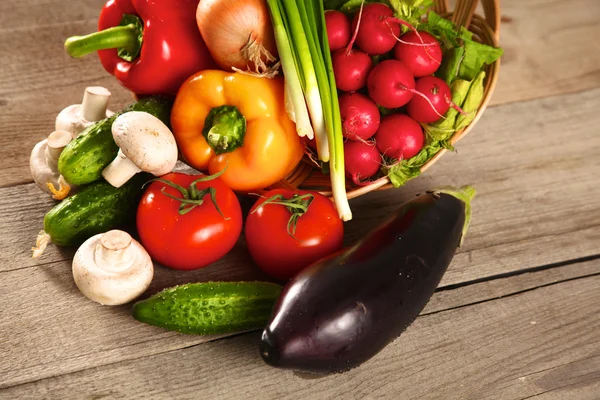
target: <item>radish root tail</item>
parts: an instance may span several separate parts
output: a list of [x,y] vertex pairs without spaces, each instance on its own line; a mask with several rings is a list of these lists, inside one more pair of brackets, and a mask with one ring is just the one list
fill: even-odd
[[346,48],[346,56],[350,55],[352,49],[357,37],[362,18],[362,14],[365,1],[366,0],[362,0],[358,15],[357,24],[352,37],[347,47]]
[[401,89],[402,89],[421,97],[425,100],[436,114],[441,118],[446,119],[446,117],[438,112],[435,107],[431,101],[427,96],[420,92],[414,89],[409,88],[402,84]]
[[468,116],[470,114],[466,112],[461,108],[457,105],[450,99],[446,96],[445,95],[445,99],[448,104],[460,114],[464,116]]
[[[416,28],[407,22],[394,17],[389,17],[384,20],[390,29],[391,33],[397,41],[404,44],[417,46],[421,47],[425,47],[425,52],[429,58],[437,64],[441,65],[441,62],[435,59],[429,52],[428,48],[434,45],[433,43],[428,43],[430,44],[425,43],[422,37]],[[407,27],[416,34],[420,42],[421,43],[412,43],[404,41],[398,37],[394,34],[392,29],[388,22],[394,22]]]

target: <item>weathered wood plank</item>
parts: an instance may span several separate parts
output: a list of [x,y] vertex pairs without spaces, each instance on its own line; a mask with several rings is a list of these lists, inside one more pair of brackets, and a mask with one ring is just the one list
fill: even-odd
[[593,0],[575,0],[566,2],[553,0],[501,0],[501,13],[503,17],[500,34],[500,42],[505,52],[503,57],[499,81],[491,104],[501,104],[581,91],[600,86],[600,48],[597,42],[588,39],[600,36],[600,25],[597,20],[600,13],[600,2]]
[[378,398],[429,399],[521,399],[540,394],[561,393],[570,399],[575,392],[582,398],[594,398],[600,377],[599,296],[600,275],[571,281],[484,303],[418,318],[401,337],[363,366],[343,374],[316,379],[270,368],[261,361],[257,352],[258,332],[183,349],[42,380],[6,389],[2,394],[8,398],[29,395],[37,397],[74,398],[101,396],[105,398],[218,398],[222,399],[257,398],[270,399],[323,398],[373,399]]
[[[0,367],[0,388],[52,376],[178,349],[215,339],[216,335],[208,337],[180,335],[138,323],[130,317],[130,305],[115,307],[103,307],[87,300],[79,293],[73,282],[70,264],[65,261],[41,266],[1,273],[0,290],[4,306],[0,311],[0,353],[4,354],[4,362]],[[423,314],[430,314],[502,297],[558,282],[600,273],[600,259],[466,286],[451,290],[441,290],[434,295]],[[250,263],[244,251],[236,251],[228,260],[198,271],[179,272],[157,267],[153,282],[146,294],[154,293],[163,288],[187,282],[218,280],[243,280],[266,279]]]
[[[0,352],[3,356],[3,361],[0,365],[0,389],[8,384],[34,379],[61,371],[83,369],[93,365],[108,364],[126,358],[154,354],[157,350],[168,351],[215,339],[217,336],[204,336],[179,335],[139,323],[131,318],[129,305],[114,307],[105,307],[87,300],[77,289],[73,280],[70,262],[63,261],[26,269],[3,272],[0,281],[0,292],[3,305],[0,309]],[[230,256],[227,262],[223,261],[199,271],[174,271],[156,267],[154,280],[147,293],[153,293],[175,284],[198,281],[221,280],[251,280],[260,279],[264,276],[248,261],[246,253],[236,250]]]
[[21,31],[29,29],[64,24],[71,22],[79,22],[83,20],[96,24],[96,19],[102,6],[107,1],[103,0],[92,0],[80,1],[76,3],[67,1],[55,0],[28,0],[16,2],[0,2],[0,33],[6,31]]
[[[421,177],[414,180],[401,189],[372,193],[352,201],[354,219],[346,226],[346,238],[348,245],[395,210],[400,203],[425,190],[448,185],[474,184],[479,193],[473,204],[473,220],[463,248],[459,252],[441,285],[447,285],[562,261],[600,254],[600,204],[593,199],[600,198],[600,187],[595,183],[600,170],[600,163],[595,149],[600,148],[600,138],[594,127],[600,123],[600,115],[595,112],[600,104],[600,89],[588,92],[492,108],[482,119],[477,129],[481,132],[469,136],[458,144],[459,154],[448,154]],[[31,266],[37,263],[66,259],[71,253],[61,254],[53,245],[42,258],[36,261],[30,258],[30,249],[36,235],[41,228],[43,215],[53,204],[46,196],[38,196],[38,190],[33,184],[0,190],[0,244],[5,250],[0,256],[0,271]]]
[[519,273],[515,275],[503,278],[498,278],[487,281],[462,285],[458,287],[440,287],[420,315],[424,315],[464,306],[519,293],[565,281],[598,274],[600,270],[600,258],[587,261],[575,263],[558,267]]

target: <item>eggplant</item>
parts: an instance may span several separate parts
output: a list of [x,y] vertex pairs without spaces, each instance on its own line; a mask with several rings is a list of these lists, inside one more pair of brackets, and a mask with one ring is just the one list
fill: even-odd
[[448,189],[425,193],[404,204],[394,214],[351,247],[318,261],[300,272],[286,284],[274,307],[268,324],[262,334],[259,348],[262,359],[271,366],[303,372],[321,374],[343,372],[359,366],[373,357],[394,340],[414,321],[429,301],[463,239],[470,219],[470,202],[476,191],[471,186],[458,189]]

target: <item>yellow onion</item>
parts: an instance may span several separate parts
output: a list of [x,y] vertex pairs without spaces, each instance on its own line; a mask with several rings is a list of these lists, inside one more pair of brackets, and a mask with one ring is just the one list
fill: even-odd
[[279,64],[273,64],[277,59],[277,50],[268,7],[265,0],[200,0],[197,10],[196,17],[198,27],[211,55],[215,61],[222,69],[244,71],[255,74],[271,76],[276,73]]

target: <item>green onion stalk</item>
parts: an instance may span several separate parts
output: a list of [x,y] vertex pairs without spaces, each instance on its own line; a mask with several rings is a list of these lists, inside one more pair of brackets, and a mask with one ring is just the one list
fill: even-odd
[[329,163],[332,190],[335,204],[341,219],[345,221],[351,220],[352,216],[346,192],[342,127],[337,93],[326,29],[323,3],[319,0],[267,0],[271,13],[277,46],[286,80],[287,95],[292,103],[298,131],[302,137],[306,129],[309,110],[316,141],[319,160]]

